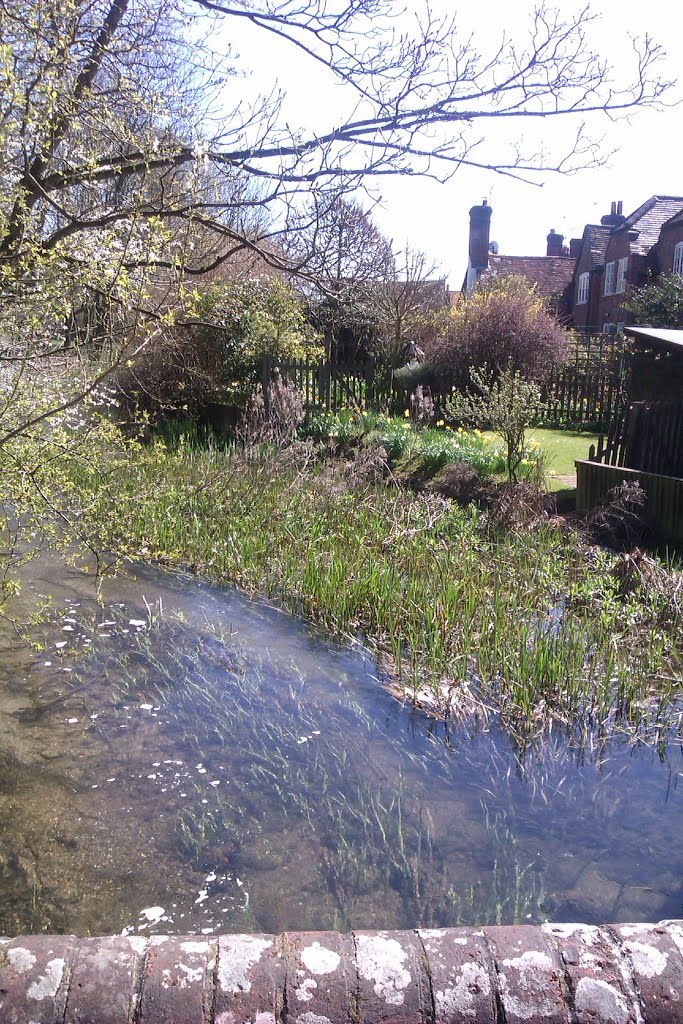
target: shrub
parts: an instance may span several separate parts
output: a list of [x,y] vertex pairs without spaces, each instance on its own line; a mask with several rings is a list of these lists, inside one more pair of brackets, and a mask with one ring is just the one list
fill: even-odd
[[302,392],[276,374],[265,395],[261,384],[258,385],[238,426],[238,435],[246,445],[268,442],[280,447],[285,447],[294,441],[305,417],[305,401]]
[[263,355],[288,359],[319,355],[318,336],[307,322],[304,305],[296,294],[280,280],[266,284],[250,281],[223,283],[196,297],[193,321],[165,332],[154,345],[147,346],[135,361],[117,373],[117,383],[129,409],[143,409],[157,422],[182,413],[196,419],[212,404],[245,408],[260,380]]
[[433,336],[424,340],[426,359],[436,373],[463,386],[469,384],[469,368],[487,366],[495,376],[509,368],[529,378],[543,380],[553,367],[562,364],[568,356],[569,334],[550,313],[543,298],[521,277],[508,276],[493,279],[467,297],[445,317],[436,319]]
[[631,291],[628,297],[627,306],[634,317],[636,323],[651,327],[672,328],[683,328],[683,278],[672,274],[663,277],[656,283],[649,283],[638,289]]
[[214,381],[220,400],[228,404],[244,405],[252,396],[259,382],[262,360],[265,355],[280,359],[316,358],[321,355],[320,336],[308,322],[304,304],[292,289],[282,281],[276,280],[265,284],[255,281],[223,283],[210,289],[197,300],[196,321],[191,327],[193,346],[201,365]]
[[517,480],[517,473],[526,455],[525,432],[541,404],[541,394],[539,384],[524,378],[518,370],[510,365],[497,376],[490,369],[470,367],[470,376],[476,391],[465,394],[456,394],[446,402],[447,413],[455,419],[463,419],[479,426],[487,426],[502,437],[506,448],[506,468],[510,482]]

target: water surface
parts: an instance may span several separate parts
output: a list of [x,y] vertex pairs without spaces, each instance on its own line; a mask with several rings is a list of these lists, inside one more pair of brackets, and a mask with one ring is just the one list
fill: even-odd
[[375,663],[366,651],[341,648],[303,622],[232,591],[202,585],[191,577],[142,568],[106,584],[99,603],[92,578],[55,558],[31,562],[25,582],[24,610],[41,595],[52,595],[55,612],[32,635],[42,638],[42,651],[26,649],[7,622],[0,629],[0,934],[47,931],[160,933],[435,926],[540,920],[633,921],[681,916],[683,895],[682,757],[676,738],[658,750],[620,738],[577,745],[554,729],[541,748],[522,754],[494,723],[475,722],[455,733],[400,704],[382,688]]

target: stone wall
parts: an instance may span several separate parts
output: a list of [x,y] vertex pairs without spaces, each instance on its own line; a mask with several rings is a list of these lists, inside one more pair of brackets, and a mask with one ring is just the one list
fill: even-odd
[[390,932],[316,933],[257,935],[81,938],[39,935],[0,940],[0,1021],[4,1024],[338,1024],[399,1024],[403,1022],[489,1024],[683,1024],[683,922],[594,927],[577,924]]

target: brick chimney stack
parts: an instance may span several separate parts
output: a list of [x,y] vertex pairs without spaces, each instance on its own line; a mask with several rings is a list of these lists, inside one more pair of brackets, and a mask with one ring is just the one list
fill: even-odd
[[469,253],[470,269],[479,272],[488,268],[488,261],[490,237],[490,224],[492,209],[485,198],[481,206],[475,206],[470,209],[470,220]]
[[563,247],[564,236],[555,232],[555,228],[551,228],[550,232],[547,236],[547,247],[546,256],[561,256],[565,255]]
[[625,222],[625,218],[623,214],[623,204],[621,200],[617,202],[612,202],[610,214],[604,215],[601,219],[601,224],[604,226],[609,226],[614,227],[619,226]]

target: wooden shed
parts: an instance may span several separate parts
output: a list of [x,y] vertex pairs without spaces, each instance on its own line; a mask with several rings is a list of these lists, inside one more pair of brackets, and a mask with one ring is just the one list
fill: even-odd
[[630,363],[629,401],[622,413],[611,423],[607,437],[600,437],[597,451],[592,448],[589,459],[577,461],[577,509],[588,509],[599,503],[613,487],[626,480],[637,480],[647,495],[644,517],[656,537],[666,541],[683,542],[683,330],[664,330],[638,327],[625,329],[634,342]]

